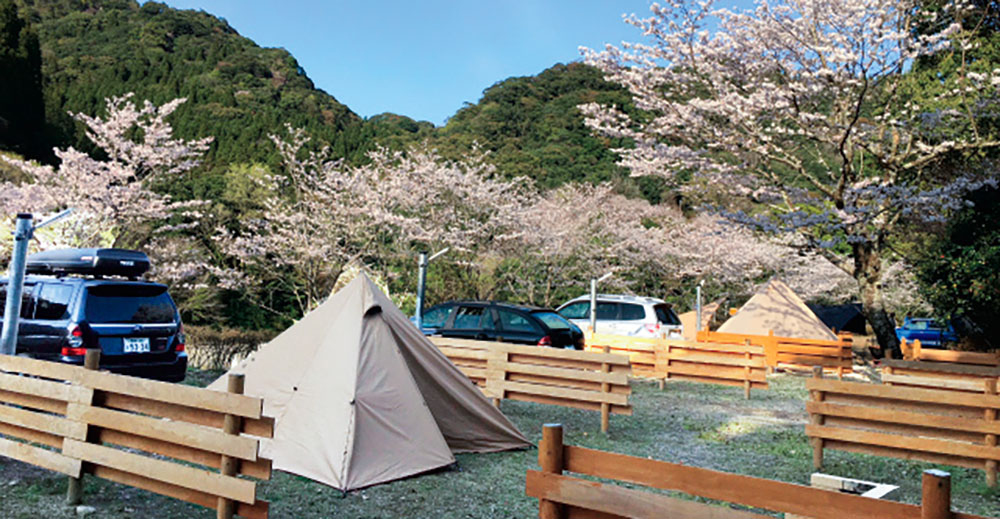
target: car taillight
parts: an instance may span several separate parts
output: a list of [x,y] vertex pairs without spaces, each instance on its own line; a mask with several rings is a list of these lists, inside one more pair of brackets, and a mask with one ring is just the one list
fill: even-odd
[[653,324],[645,324],[645,327],[647,331],[654,334],[658,332],[660,328],[660,323],[657,323]]
[[[79,350],[83,351],[83,332],[79,326],[75,326],[70,330],[67,342],[68,342],[69,348],[67,349],[75,350]],[[82,355],[85,353],[81,353],[78,355]],[[64,355],[68,355],[65,352]]]
[[177,343],[175,347],[175,352],[184,352],[186,348],[186,338],[183,332],[183,325],[181,322],[178,326],[177,339]]
[[552,342],[550,336],[545,335],[547,336],[542,337],[537,344],[539,346],[551,346]]
[[61,350],[61,356],[86,356],[86,348],[78,347],[63,347]]

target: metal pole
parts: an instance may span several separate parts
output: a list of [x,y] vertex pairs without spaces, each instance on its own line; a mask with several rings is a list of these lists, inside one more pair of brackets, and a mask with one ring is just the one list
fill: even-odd
[[17,220],[14,238],[14,247],[8,274],[7,294],[2,335],[0,339],[0,354],[11,355],[16,354],[16,348],[22,297],[27,251],[32,232],[32,226],[33,218],[31,214],[23,213],[17,215]]
[[591,281],[590,306],[590,325],[592,334],[596,334],[596,295],[597,279],[593,278]]
[[429,262],[425,253],[420,253],[418,263],[419,267],[417,296],[416,307],[416,325],[418,329],[422,331],[422,319],[424,295],[425,290],[426,270]]
[[696,289],[696,331],[701,331],[702,323],[702,288],[700,282]]

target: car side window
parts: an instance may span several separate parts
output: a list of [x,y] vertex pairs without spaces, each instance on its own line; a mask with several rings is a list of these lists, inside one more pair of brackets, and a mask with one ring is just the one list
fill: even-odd
[[641,305],[631,304],[621,304],[621,320],[643,320],[645,317],[645,310]]
[[68,318],[68,309],[71,298],[74,292],[74,287],[66,285],[60,285],[48,283],[41,285],[36,301],[35,319],[42,320],[62,320]]
[[443,305],[431,309],[422,316],[422,327],[439,328],[444,326],[455,307],[451,305]]
[[489,308],[485,308],[481,323],[481,329],[488,331],[494,331],[498,329],[496,323],[493,312]]
[[587,319],[589,316],[589,309],[590,305],[589,302],[584,301],[571,304],[559,311],[559,313],[568,319]]
[[498,309],[499,317],[502,327],[504,331],[518,332],[539,333],[541,332],[537,325],[532,322],[526,317],[519,313],[507,310]]
[[[34,285],[25,285],[23,288],[21,305],[20,318],[23,319],[32,319],[34,316],[34,299],[32,295],[34,289]],[[0,285],[0,318],[3,318],[6,308],[7,288],[6,284]]]
[[456,330],[473,330],[480,329],[480,324],[485,308],[481,307],[460,306],[457,311],[452,328]]
[[597,302],[596,320],[618,320],[619,308],[619,303],[601,302]]

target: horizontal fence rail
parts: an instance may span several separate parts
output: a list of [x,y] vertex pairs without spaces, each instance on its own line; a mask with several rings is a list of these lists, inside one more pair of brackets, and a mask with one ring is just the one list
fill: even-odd
[[[0,454],[70,476],[70,502],[79,500],[80,478],[87,474],[218,510],[221,517],[268,518],[268,503],[257,499],[255,482],[242,476],[269,480],[272,462],[259,456],[259,438],[273,437],[273,420],[262,415],[262,399],[242,395],[242,378],[236,377],[230,384],[230,393],[106,373],[75,366],[20,357],[0,356]],[[96,363],[96,350],[87,354]]]
[[665,380],[676,380],[744,387],[745,398],[750,398],[751,389],[768,389],[766,355],[763,347],[746,344],[723,344],[659,338],[643,338],[603,334],[590,334],[587,338],[587,351],[600,351],[608,347],[611,352],[629,355],[632,365],[632,376]]
[[836,341],[775,336],[772,331],[767,335],[750,335],[725,333],[703,330],[697,333],[697,341],[730,344],[746,344],[748,340],[751,345],[763,347],[766,353],[767,366],[772,369],[780,367],[796,369],[810,369],[816,365],[836,373],[839,379],[845,373],[852,371],[853,361],[853,340],[850,334],[839,334]]
[[631,415],[632,409],[628,399],[631,392],[628,379],[630,369],[629,358],[611,353],[578,351],[534,346],[523,346],[504,343],[466,340],[431,336],[431,341],[490,398],[497,402],[506,399],[556,405],[602,412],[602,431],[608,431],[610,414]]
[[936,463],[985,470],[987,485],[996,486],[1000,449],[997,445],[997,437],[1000,433],[1000,423],[997,419],[1000,401],[995,380],[986,380],[978,394],[953,390],[890,386],[823,379],[820,371],[806,384],[811,396],[806,406],[811,418],[805,432],[813,444],[815,467],[822,468],[824,448],[906,459],[915,459]]
[[977,393],[982,393],[986,384],[992,380],[995,384],[1000,378],[1000,368],[978,365],[943,363],[939,362],[917,361],[883,360],[881,380],[886,385],[893,386],[934,388]]
[[924,349],[919,340],[907,341],[904,338],[901,342],[901,349],[903,356],[903,360],[932,362],[959,365],[994,367],[1000,367],[1000,353],[967,352],[941,349]]
[[[527,471],[526,495],[539,499],[539,519],[652,519],[656,518],[759,519],[771,517],[745,510],[683,499],[633,487],[637,485],[650,489],[680,492],[692,496],[781,513],[794,514],[816,519],[953,519],[986,519],[979,516],[950,512],[950,476],[937,470],[924,473],[922,506],[911,505],[816,488],[607,452],[563,444],[562,426],[546,424],[539,448],[539,470]],[[609,483],[580,478],[568,473],[614,481]]]

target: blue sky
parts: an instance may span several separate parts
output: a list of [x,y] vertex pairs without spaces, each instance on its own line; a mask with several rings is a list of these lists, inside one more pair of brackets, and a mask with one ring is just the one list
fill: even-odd
[[580,60],[579,45],[601,49],[605,44],[639,40],[641,32],[621,20],[623,12],[648,16],[650,0],[507,0],[494,2],[446,0],[389,1],[383,0],[165,0],[170,6],[186,9],[200,9],[224,18],[241,34],[266,47],[283,47],[293,54],[316,85],[365,118],[388,111],[441,125],[466,102],[475,103],[487,87],[510,76],[533,75],[556,63]]

